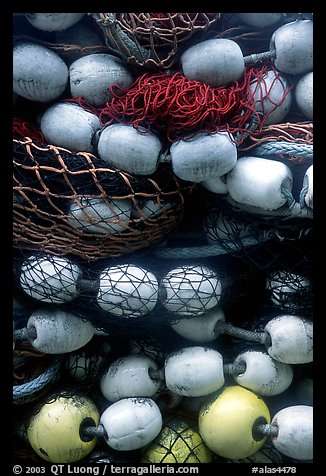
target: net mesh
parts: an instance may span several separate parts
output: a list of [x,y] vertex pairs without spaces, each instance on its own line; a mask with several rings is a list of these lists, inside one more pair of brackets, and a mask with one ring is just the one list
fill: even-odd
[[273,270],[277,267],[284,267],[294,272],[310,268],[312,260],[312,247],[313,231],[311,219],[291,219],[279,217],[261,217],[241,210],[236,210],[222,200],[219,206],[209,212],[206,218],[207,239],[212,243],[218,243],[226,252],[243,259],[252,265],[262,270]]
[[213,461],[213,454],[206,446],[196,427],[196,423],[188,419],[170,416],[165,421],[162,429],[158,436],[153,441],[147,450],[143,452],[142,463],[202,463]]
[[[147,177],[134,176],[111,167],[92,154],[83,152],[73,153],[66,149],[44,144],[26,137],[22,139],[14,138],[13,145],[14,152],[13,169],[13,242],[15,248],[44,251],[58,255],[71,254],[92,260],[110,256],[115,257],[147,247],[162,240],[176,225],[182,217],[184,205],[185,195],[191,191],[191,184],[180,181],[173,174],[169,167],[162,164],[155,173]],[[155,212],[145,214],[143,208],[150,201],[155,204]],[[171,207],[166,207],[167,202]]]
[[[267,126],[263,126],[260,130],[253,131],[246,139],[246,141],[239,145],[239,149],[242,153],[245,152],[250,151],[258,145],[268,142],[284,141],[289,143],[304,144],[313,144],[313,123],[309,121],[300,121],[296,122],[292,122],[273,124]],[[291,162],[295,162],[299,158],[293,157]]]
[[219,264],[214,266],[199,262],[190,262],[177,266],[169,261],[163,262],[150,255],[134,257],[131,262],[118,259],[109,259],[87,262],[74,256],[60,257],[42,252],[30,254],[20,251],[14,258],[14,287],[23,293],[32,306],[40,306],[46,303],[50,306],[63,309],[84,320],[90,321],[96,329],[106,332],[111,336],[117,336],[141,339],[154,337],[154,341],[159,336],[162,345],[171,345],[170,336],[164,337],[159,333],[163,330],[166,335],[166,327],[170,322],[203,314],[225,300],[228,294],[228,282],[226,265]]
[[[220,278],[232,278],[230,287],[224,290],[220,300],[227,322],[260,332],[268,320],[282,311],[313,318],[313,243],[311,219],[259,216],[176,178],[167,164],[162,164],[155,174],[144,179],[107,166],[91,153],[77,153],[47,144],[36,126],[17,116],[13,123],[14,147],[13,222],[15,262],[14,285],[26,297],[31,308],[37,308],[44,301],[54,307],[61,306],[93,324],[96,329],[107,333],[105,337],[97,336],[80,349],[66,355],[58,380],[50,382],[50,392],[83,392],[94,399],[101,413],[108,406],[99,393],[98,381],[104,369],[122,353],[137,352],[146,353],[162,366],[168,353],[194,344],[175,333],[169,324],[206,311],[211,293],[196,293],[206,281],[207,273],[202,273],[197,282],[187,281],[187,290],[197,302],[190,315],[177,314],[164,306],[166,292],[160,285],[169,272],[186,264],[192,269],[200,266],[213,268]],[[133,85],[126,89],[112,88],[113,98],[102,110],[90,107],[83,98],[63,99],[77,103],[101,118],[102,126],[115,122],[124,122],[157,130],[171,143],[201,130],[231,130],[240,153],[246,154],[267,143],[313,144],[313,126],[311,122],[302,122],[302,115],[289,118],[290,122],[265,126],[263,114],[257,114],[249,89],[250,81],[258,79],[264,88],[264,73],[273,68],[268,59],[264,67],[246,69],[243,80],[223,88],[211,88],[166,71],[174,66],[184,49],[199,40],[209,38],[228,38],[236,41],[245,55],[269,50],[270,38],[277,26],[259,29],[233,22],[234,14],[206,14],[118,13],[113,17],[108,14],[89,14],[104,39],[96,44],[54,42],[41,39],[52,37],[33,30],[33,37],[24,36],[20,39],[33,39],[55,51],[66,61],[93,53],[113,52],[127,61],[133,71],[141,74]],[[28,342],[17,342],[14,352],[14,385],[29,383],[48,370],[52,358],[36,351]],[[152,252],[166,240],[168,244],[190,245],[194,226],[199,244],[217,243],[226,253],[205,258],[158,259]],[[232,362],[241,350],[254,349],[256,345],[225,335],[205,345],[222,353],[224,362]],[[36,392],[15,400],[15,413],[26,421],[35,410],[34,402],[49,394],[49,387],[45,386]],[[163,454],[171,455],[179,444],[192,455],[193,449],[184,435],[168,422],[166,427],[172,434],[170,441],[157,443]],[[300,189],[303,174],[310,162],[302,155],[277,153],[274,159],[284,161],[291,166]],[[13,456],[33,463],[44,463],[23,440],[15,438]],[[172,300],[189,307],[189,296],[181,301],[182,283],[172,289]],[[102,309],[97,300],[102,272],[107,276],[101,298],[112,310]],[[152,280],[153,273],[159,285],[144,297],[142,286]],[[198,232],[205,210],[209,213],[209,233]],[[263,462],[287,460],[274,453],[264,453]],[[294,366],[297,381],[306,370],[310,376],[311,367]],[[285,99],[289,90],[280,79],[283,95],[279,102],[268,104],[275,108]],[[106,445],[103,459],[97,455],[92,462],[112,462]],[[308,14],[289,14],[281,22],[292,21]],[[141,277],[133,273],[130,266],[138,266],[146,271]],[[103,199],[110,213],[105,218],[99,210]],[[149,201],[153,201],[162,212],[154,217]],[[130,452],[125,457],[119,452],[117,461],[130,462]],[[122,280],[111,274],[113,268],[120,270]],[[69,206],[73,201],[75,205],[72,222]],[[159,73],[143,73],[142,66]],[[138,452],[134,455],[136,465],[141,458]],[[272,413],[274,404],[272,399],[268,403]],[[67,259],[64,264],[57,261],[58,257]],[[252,462],[249,458],[238,462]],[[134,213],[129,215],[129,204]]]
[[[251,128],[260,130],[273,111],[283,103],[291,88],[286,85],[280,74],[273,67],[265,65],[259,68],[246,68],[241,80],[232,82],[229,86],[213,87],[205,83],[194,80],[189,80],[180,72],[172,74],[156,74],[144,73],[128,88],[123,88],[116,85],[111,87],[112,99],[100,110],[99,117],[102,125],[108,125],[114,122],[119,122],[131,124],[136,128],[140,126],[150,129],[154,126],[159,130],[163,130],[170,142],[176,141],[199,131],[205,131],[209,133],[221,131],[227,131],[232,134],[237,134],[236,143],[241,144],[248,134],[252,133]],[[281,93],[278,101],[273,100],[271,92],[276,83],[280,89]],[[268,84],[265,77],[270,70],[274,75],[274,79]]]
[[144,67],[166,69],[173,65],[180,50],[180,46],[189,40],[196,32],[204,32],[220,19],[221,13],[92,13],[95,22],[104,36],[108,49],[119,55],[130,64]]

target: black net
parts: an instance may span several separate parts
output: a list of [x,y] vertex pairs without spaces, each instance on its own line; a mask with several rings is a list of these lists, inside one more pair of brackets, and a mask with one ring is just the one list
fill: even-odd
[[[58,255],[73,254],[89,260],[94,260],[106,257],[120,256],[158,243],[173,229],[180,220],[183,213],[185,194],[191,192],[191,185],[177,180],[170,169],[163,164],[155,173],[147,177],[133,176],[113,168],[108,168],[105,163],[90,153],[73,153],[65,149],[34,142],[27,138],[21,141],[14,139],[13,220],[13,236],[14,248],[43,251]],[[151,207],[146,212],[146,206]]]
[[205,444],[199,433],[195,422],[185,418],[172,417],[166,419],[160,433],[143,453],[142,458],[142,463],[208,463],[214,461],[214,456],[210,449]]

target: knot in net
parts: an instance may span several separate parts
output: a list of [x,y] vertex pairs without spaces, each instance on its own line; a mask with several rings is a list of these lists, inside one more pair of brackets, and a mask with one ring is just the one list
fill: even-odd
[[[143,73],[129,88],[123,88],[116,85],[111,86],[112,99],[100,110],[99,117],[103,126],[116,122],[131,124],[136,128],[140,126],[150,129],[154,126],[165,133],[169,142],[173,142],[199,131],[205,131],[209,133],[224,131],[234,134],[234,140],[238,145],[254,130],[260,130],[267,118],[285,99],[288,93],[289,89],[275,70],[265,65],[260,68],[246,68],[241,80],[233,82],[229,86],[214,87],[199,81],[187,79],[182,73],[178,72],[174,74],[157,74]],[[283,92],[278,102],[273,102],[271,90],[276,81]],[[275,78],[272,83],[267,84],[266,76],[268,71],[274,71]]]
[[93,154],[81,152],[74,153],[66,149],[41,143],[26,136],[25,138],[13,140],[13,168],[14,248],[43,251],[59,255],[70,254],[91,260],[107,257],[115,257],[145,248],[162,240],[180,220],[183,214],[185,195],[191,191],[192,185],[177,179],[167,165],[161,164],[154,174],[146,177],[130,175],[106,164]]
[[93,13],[91,14],[103,35],[108,48],[129,63],[137,66],[160,69],[166,69],[174,65],[180,51],[180,46],[190,39],[196,33],[203,33],[220,19],[222,13]]

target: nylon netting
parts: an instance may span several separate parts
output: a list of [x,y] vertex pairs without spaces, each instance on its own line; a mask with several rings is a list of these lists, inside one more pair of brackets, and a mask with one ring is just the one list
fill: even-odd
[[[195,421],[184,418],[170,416],[164,421],[162,430],[150,445],[148,450],[143,450],[142,463],[197,463],[208,462],[207,460],[213,461],[213,454],[206,446],[198,431]],[[196,436],[191,437],[195,432]],[[204,457],[204,461],[200,460]],[[161,459],[158,459],[161,454]]]
[[[109,256],[119,256],[148,246],[159,241],[169,233],[182,217],[185,195],[191,191],[191,184],[178,180],[169,168],[163,164],[149,177],[132,176],[106,164],[91,153],[73,153],[66,149],[44,144],[28,138],[14,138],[13,185],[14,202],[13,215],[14,248],[52,252],[59,255],[69,253],[93,260]],[[149,202],[153,202],[156,212],[146,211],[146,207]]]
[[187,43],[191,37],[198,33],[204,33],[221,18],[221,13],[98,13],[91,14],[104,37],[107,47],[130,64],[144,67],[165,69],[171,67],[175,62],[180,51],[180,46]]
[[[170,322],[202,315],[227,300],[229,294],[227,266],[222,263],[212,266],[197,260],[188,263],[160,262],[150,255],[138,256],[134,255],[132,260],[113,259],[109,258],[90,263],[71,255],[60,257],[44,252],[20,253],[15,256],[14,265],[14,284],[35,309],[45,304],[49,307],[65,309],[80,318],[91,322],[96,328],[115,336],[127,336],[144,337],[144,329],[148,338],[152,335],[158,336],[161,330]],[[171,345],[168,337],[163,345]]]
[[[178,72],[174,74],[157,74],[143,73],[128,89],[117,86],[110,87],[113,96],[100,111],[99,116],[101,123],[105,126],[114,122],[118,122],[131,124],[135,127],[141,126],[147,129],[154,127],[164,131],[169,141],[173,142],[188,135],[203,130],[209,133],[221,131],[227,131],[232,134],[239,134],[235,141],[238,145],[245,139],[247,135],[252,133],[251,128],[260,130],[270,115],[285,99],[290,90],[283,81],[280,74],[274,69],[266,65],[259,68],[247,68],[244,72],[242,79],[232,83],[228,86],[215,88],[202,82],[187,79],[182,73]],[[273,101],[270,93],[276,82],[283,91],[280,99],[277,103]],[[274,71],[275,77],[268,86],[265,80],[268,71]],[[259,103],[261,112],[256,112],[255,107]],[[79,104],[85,107],[85,103],[82,99]]]

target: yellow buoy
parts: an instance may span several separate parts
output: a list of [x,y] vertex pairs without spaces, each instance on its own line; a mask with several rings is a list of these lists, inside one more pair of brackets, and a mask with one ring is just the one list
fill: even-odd
[[165,421],[164,425],[160,433],[153,441],[143,452],[141,460],[142,463],[208,463],[213,461],[213,453],[205,444],[195,425],[186,419],[178,417],[172,417]]
[[98,426],[100,416],[96,406],[90,399],[82,395],[76,394],[64,393],[48,397],[35,414],[30,419],[27,430],[27,437],[30,444],[34,450],[40,457],[49,462],[56,463],[70,463],[78,461],[88,455],[94,448],[96,444],[97,438],[83,437],[80,430],[83,425],[88,426]]
[[214,394],[210,400],[204,403],[200,410],[198,424],[200,433],[207,446],[215,453],[223,458],[236,459],[245,458],[252,455],[260,449],[266,441],[266,437],[262,437],[255,434],[254,427],[256,423],[270,423],[270,414],[268,408],[264,402],[259,396],[248,390],[239,386],[224,387],[223,391]]

